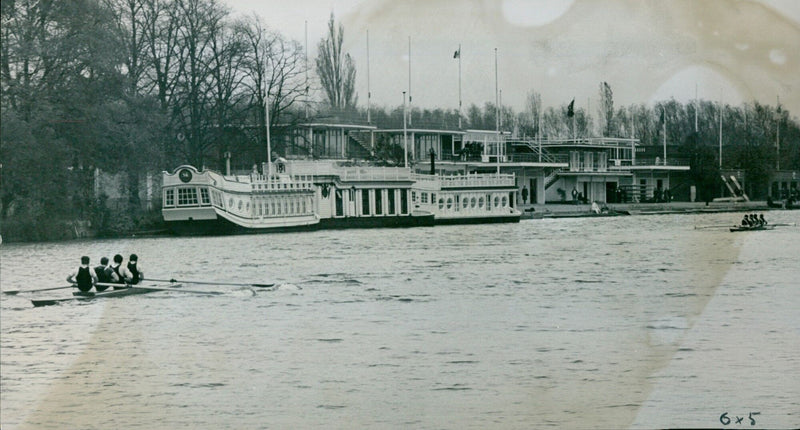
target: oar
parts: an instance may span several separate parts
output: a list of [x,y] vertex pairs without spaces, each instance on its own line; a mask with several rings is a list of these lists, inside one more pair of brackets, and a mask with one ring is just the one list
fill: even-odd
[[728,224],[719,224],[721,225],[716,225],[700,226],[696,226],[693,228],[697,229],[701,229],[720,228],[727,228],[731,226]]
[[170,279],[161,279],[145,278],[146,281],[162,282],[177,283],[198,284],[211,285],[219,285],[240,286],[251,287],[270,288],[276,285],[273,283],[268,284],[254,283],[233,283],[223,282],[201,281],[182,280]]
[[4,294],[13,295],[15,295],[19,293],[30,293],[34,292],[47,291],[72,288],[75,286],[73,285],[68,285],[70,286],[55,287],[39,289],[29,290],[13,290],[3,291]]
[[225,293],[214,291],[207,291],[189,290],[177,288],[167,287],[168,288],[160,287],[149,286],[139,285],[121,284],[107,283],[97,283],[96,285],[100,286],[113,287],[125,289],[144,289],[158,291],[170,291],[190,293],[198,294],[215,295],[220,295]]

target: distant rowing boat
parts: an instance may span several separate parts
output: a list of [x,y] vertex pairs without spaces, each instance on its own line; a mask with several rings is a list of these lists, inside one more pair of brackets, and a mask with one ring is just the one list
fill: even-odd
[[772,230],[776,226],[770,225],[762,225],[760,226],[735,226],[730,228],[730,232],[751,231],[768,230]]
[[159,291],[170,290],[181,286],[183,284],[175,284],[168,288],[149,286],[130,286],[115,290],[111,290],[97,293],[83,293],[77,292],[73,293],[73,297],[54,299],[30,300],[35,307],[54,305],[63,302],[78,300],[85,301],[103,298],[121,297],[125,296],[143,294]]

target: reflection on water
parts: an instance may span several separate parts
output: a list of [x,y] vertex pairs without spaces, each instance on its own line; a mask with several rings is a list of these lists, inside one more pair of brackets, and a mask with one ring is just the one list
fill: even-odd
[[[7,290],[50,286],[65,276],[81,254],[99,257],[136,252],[150,278],[279,284],[273,288],[195,285],[190,288],[224,291],[222,297],[173,292],[33,309],[26,295],[2,296],[2,428],[348,428],[359,427],[468,428],[720,426],[719,416],[756,412],[759,427],[794,427],[798,422],[800,327],[797,256],[800,228],[733,234],[721,229],[694,230],[692,226],[731,222],[734,214],[522,221],[517,225],[443,227],[395,230],[329,231],[308,233],[200,238],[166,238],[2,246],[2,289]],[[47,285],[30,285],[30,269],[45,261]],[[774,212],[772,222],[798,222],[797,212]]]

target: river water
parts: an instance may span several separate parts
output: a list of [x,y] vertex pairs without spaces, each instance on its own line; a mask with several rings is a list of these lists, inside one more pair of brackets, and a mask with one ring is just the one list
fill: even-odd
[[[193,238],[152,238],[1,245],[0,276],[2,290],[57,286],[84,253],[95,263],[104,255],[137,253],[148,277],[278,284],[275,289],[187,284],[186,288],[225,292],[217,297],[171,292],[33,308],[28,299],[67,296],[67,291],[2,296],[1,393],[0,425],[4,429],[153,429],[368,428],[474,429],[714,427],[789,428],[800,425],[800,227],[779,227],[772,231],[740,233],[693,227],[735,223],[740,213],[602,218],[528,220],[509,225],[330,231],[284,234]],[[766,213],[772,223],[799,223],[800,211]]]

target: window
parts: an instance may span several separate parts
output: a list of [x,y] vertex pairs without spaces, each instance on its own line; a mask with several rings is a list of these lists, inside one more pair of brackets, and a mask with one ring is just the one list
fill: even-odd
[[503,196],[502,199],[502,207],[507,207],[508,203],[508,200],[506,196]]
[[388,214],[394,214],[396,213],[395,190],[393,189],[389,189],[387,190],[388,196],[388,203],[389,207],[388,210]]
[[495,196],[494,199],[494,207],[499,207],[500,205],[500,198],[497,196]]
[[481,196],[478,200],[478,206],[479,208],[483,208],[484,206],[484,198],[482,197]]
[[[382,190],[378,189],[376,189],[375,191],[374,189],[375,197],[375,214],[379,214],[377,215],[383,214],[382,197]],[[425,196],[424,192],[423,194],[423,198]]]
[[200,192],[201,202],[202,205],[210,205],[210,199],[209,192],[207,188],[203,187],[204,188],[200,188]]
[[369,215],[370,213],[370,209],[369,205],[370,201],[369,196],[369,190],[365,189],[361,190],[361,203],[362,215]]
[[443,209],[444,205],[444,199],[439,197],[438,206],[440,210]]
[[470,206],[471,208],[475,208],[476,207],[476,203],[477,201],[475,197],[472,197],[470,200]]
[[421,203],[428,203],[428,193],[423,192],[422,194],[421,192]]
[[452,197],[448,197],[447,202],[447,209],[449,210],[451,209],[453,205],[453,201]]
[[170,207],[174,206],[174,189],[167,189],[165,190],[164,199],[164,206],[166,207]]
[[469,198],[463,198],[462,203],[462,207],[466,210],[469,204]]
[[416,195],[416,191],[411,191],[411,198],[412,202],[416,202],[417,201],[416,198],[417,198]]
[[408,194],[407,190],[401,190],[400,192],[401,204],[401,214],[407,214],[408,212]]
[[189,205],[197,205],[198,203],[197,192],[196,188],[178,188],[178,206]]

